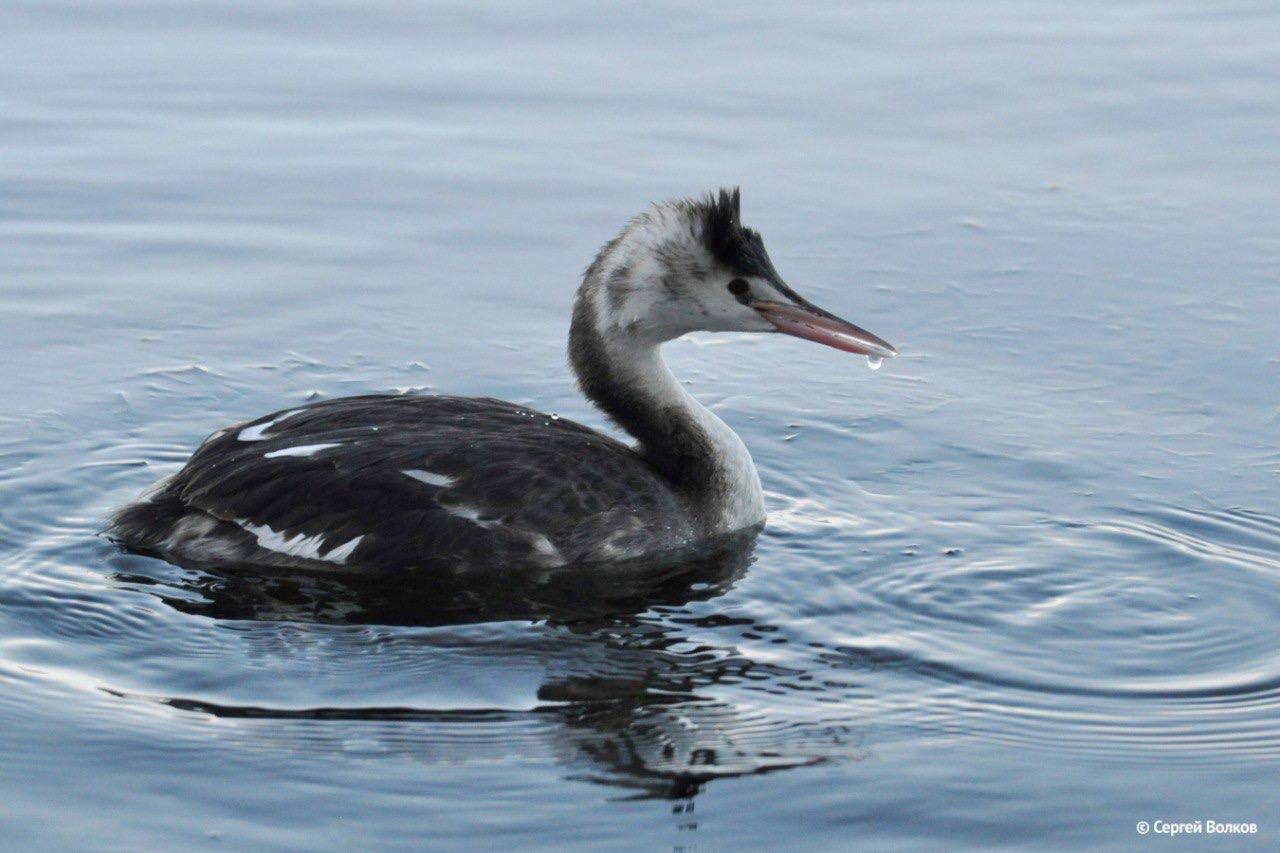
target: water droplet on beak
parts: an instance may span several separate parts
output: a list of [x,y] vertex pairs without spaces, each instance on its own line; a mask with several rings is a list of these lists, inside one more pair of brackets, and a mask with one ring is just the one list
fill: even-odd
[[881,366],[883,362],[883,357],[876,355],[867,355],[867,361],[868,367],[872,370],[878,370]]

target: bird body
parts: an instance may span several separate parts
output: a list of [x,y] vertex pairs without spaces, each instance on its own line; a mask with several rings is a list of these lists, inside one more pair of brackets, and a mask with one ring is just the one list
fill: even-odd
[[635,219],[602,249],[585,274],[575,302],[569,342],[569,361],[585,394],[636,441],[630,445],[572,421],[495,399],[407,395],[370,395],[324,401],[277,412],[216,432],[203,443],[179,472],[115,515],[107,534],[126,547],[194,565],[232,564],[313,569],[383,567],[455,572],[609,562],[674,552],[765,523],[760,477],[744,444],[729,426],[699,403],[672,374],[661,357],[661,344],[694,330],[781,331],[873,357],[897,354],[886,342],[806,302],[781,282],[757,234],[739,223],[739,194],[721,191],[719,196],[659,204]]

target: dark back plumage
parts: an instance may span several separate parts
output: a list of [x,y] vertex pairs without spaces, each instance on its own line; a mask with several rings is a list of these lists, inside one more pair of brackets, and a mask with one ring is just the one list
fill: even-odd
[[[111,528],[114,538],[191,563],[211,532],[231,542],[215,559],[263,564],[299,562],[250,547],[265,534],[278,542],[309,543],[308,551],[322,555],[362,537],[341,563],[452,570],[491,569],[527,563],[551,565],[627,556],[677,547],[692,536],[684,507],[657,473],[625,445],[575,422],[494,399],[373,395],[327,401],[276,413],[215,433],[196,451],[185,467],[146,503],[126,508]],[[157,525],[156,506],[196,515]],[[158,539],[137,528],[145,523],[162,534]],[[185,525],[196,535],[189,544],[180,535]]]

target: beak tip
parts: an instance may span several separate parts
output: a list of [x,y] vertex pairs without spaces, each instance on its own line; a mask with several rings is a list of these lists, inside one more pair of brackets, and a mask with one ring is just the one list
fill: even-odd
[[774,331],[810,340],[838,349],[875,358],[892,358],[899,355],[898,350],[886,341],[873,334],[831,314],[808,304],[789,304],[765,301],[758,301],[750,305],[774,325]]

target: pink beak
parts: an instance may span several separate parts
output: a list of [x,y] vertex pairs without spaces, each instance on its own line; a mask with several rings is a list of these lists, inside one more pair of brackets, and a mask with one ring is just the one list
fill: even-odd
[[863,329],[802,300],[794,304],[766,301],[753,301],[749,305],[772,323],[779,332],[819,343],[847,352],[865,355],[875,358],[888,358],[898,355],[898,351],[886,341]]

